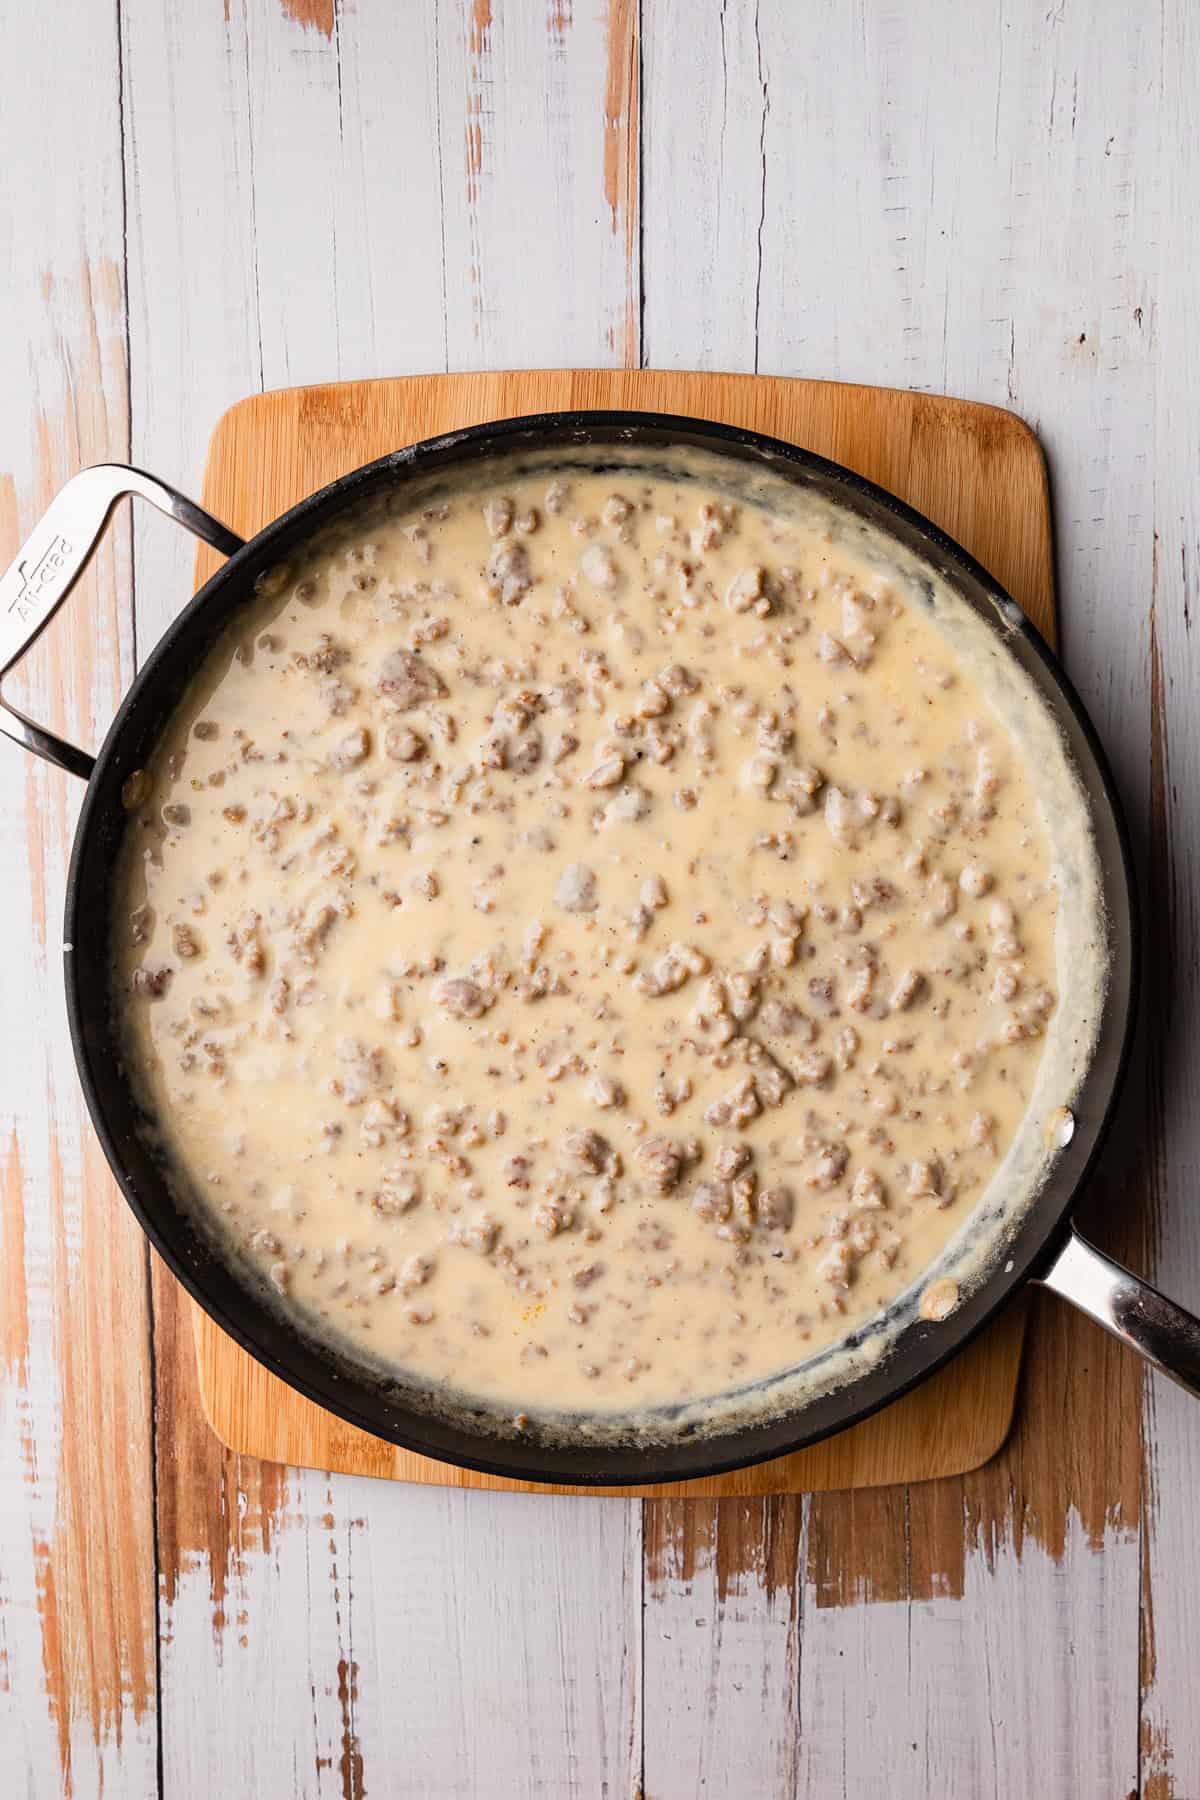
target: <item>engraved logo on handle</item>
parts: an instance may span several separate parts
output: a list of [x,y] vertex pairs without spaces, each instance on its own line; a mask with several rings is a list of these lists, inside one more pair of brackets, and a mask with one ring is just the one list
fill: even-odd
[[9,617],[21,624],[30,623],[39,609],[60,585],[74,548],[64,536],[57,535],[34,562],[20,560],[13,566],[16,579],[15,591],[6,608]]

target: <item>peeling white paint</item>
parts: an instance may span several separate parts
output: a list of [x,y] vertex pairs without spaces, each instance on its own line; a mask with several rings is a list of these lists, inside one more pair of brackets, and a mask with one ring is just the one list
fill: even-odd
[[967,1551],[962,1596],[864,1603],[853,1607],[818,1607],[811,1587],[802,1596],[798,1793],[868,1793],[880,1770],[887,1769],[889,1800],[924,1800],[929,1794],[1123,1794],[1136,1790],[1138,1769],[1136,1687],[1128,1640],[1113,1629],[1116,1619],[1136,1624],[1139,1550],[1136,1534],[1107,1529],[1099,1549],[1089,1545],[1078,1515],[1071,1512],[1061,1561],[1028,1537],[1017,1554],[1011,1519],[989,1552],[976,1542]]

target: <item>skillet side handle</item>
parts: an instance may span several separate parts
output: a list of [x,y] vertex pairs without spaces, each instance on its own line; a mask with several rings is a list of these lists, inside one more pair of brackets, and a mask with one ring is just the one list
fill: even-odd
[[[120,497],[140,495],[226,557],[242,547],[244,541],[176,490],[140,470],[120,464],[101,464],[84,469],[61,489],[7,571],[0,578],[0,681],[31,647],[84,572]],[[22,715],[0,697],[0,732],[49,762],[87,781],[95,759]]]
[[1093,1247],[1073,1229],[1050,1268],[1036,1280],[1061,1295],[1194,1396],[1200,1399],[1200,1320]]

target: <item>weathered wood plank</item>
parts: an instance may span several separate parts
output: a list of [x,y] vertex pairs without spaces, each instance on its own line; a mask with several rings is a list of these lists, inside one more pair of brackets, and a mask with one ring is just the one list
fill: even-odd
[[[0,754],[0,831],[6,856],[0,899],[6,953],[0,961],[0,1008],[4,1045],[0,1124],[4,1170],[0,1266],[0,1753],[6,1790],[36,1796],[155,1790],[156,1718],[151,1460],[145,1246],[86,1126],[64,1022],[60,948],[66,862],[81,789],[4,741]],[[53,5],[7,20],[5,99],[0,118],[0,281],[6,302],[0,364],[5,439],[0,484],[0,563],[5,566],[56,490],[81,463],[126,452],[128,441],[118,60],[112,14]],[[69,611],[5,691],[78,743],[91,744],[105,727],[131,661],[129,527],[116,526]]]
[[[618,176],[615,220],[606,196],[605,141],[626,134],[629,102],[609,65],[629,66],[630,14],[618,33],[622,63],[606,19],[512,7],[392,8],[384,5],[193,8],[124,0],[127,173],[138,248],[131,271],[133,439],[138,459],[181,482],[198,481],[206,438],[222,407],[261,386],[489,361],[613,361],[628,312],[627,178]],[[428,1495],[223,1455],[200,1415],[187,1317],[174,1283],[156,1268],[164,1779],[168,1795],[210,1790],[353,1796],[366,1792],[613,1794],[632,1792],[640,1755],[640,1515],[628,1505]],[[149,645],[189,592],[190,546],[153,526],[137,535],[139,644]]]
[[[437,7],[436,81],[447,366],[456,368],[636,364],[638,359],[637,102],[637,7],[634,0],[610,0],[605,11],[562,3],[514,6],[483,0],[460,0]],[[409,361],[373,373],[406,373]],[[437,239],[418,253],[432,257]]]
[[[1162,150],[1153,189],[1133,168],[1129,207],[1153,206],[1157,279],[1149,297],[1155,383],[1154,436],[1148,448],[1153,477],[1154,553],[1150,578],[1138,598],[1149,602],[1150,782],[1148,909],[1152,942],[1147,977],[1148,1054],[1146,1183],[1151,1201],[1150,1234],[1159,1280],[1176,1297],[1200,1312],[1200,1235],[1196,1223],[1200,1058],[1197,1048],[1200,995],[1196,895],[1200,888],[1200,824],[1195,799],[1200,768],[1196,697],[1200,650],[1194,628],[1200,604],[1200,491],[1196,479],[1200,398],[1200,351],[1178,261],[1179,247],[1190,240],[1199,170],[1196,70],[1200,65],[1200,25],[1193,7],[1175,0],[1161,15],[1161,69],[1147,101],[1157,115]],[[1200,1731],[1195,1678],[1199,1624],[1195,1498],[1200,1482],[1200,1409],[1163,1379],[1150,1378],[1143,1433],[1146,1450],[1143,1652],[1142,1777],[1149,1800],[1200,1792]]]
[[[1103,23],[1070,7],[809,9],[764,4],[736,18],[724,7],[680,8],[660,0],[645,20],[647,76],[645,315],[650,359],[699,360],[953,391],[1023,409],[1050,448],[1059,506],[1060,573],[1068,659],[1111,746],[1136,812],[1149,782],[1144,614],[1129,597],[1149,593],[1152,505],[1154,190],[1176,121],[1159,122],[1144,100],[1157,81],[1157,26],[1106,7]],[[800,1624],[796,1791],[863,1791],[885,1765],[897,1791],[1028,1791],[1045,1690],[1059,1684],[1052,1754],[1083,1791],[1135,1787],[1138,1759],[1130,1664],[1138,1617],[1138,1475],[1132,1431],[1142,1376],[1086,1327],[1042,1305],[1031,1353],[1024,1427],[1005,1457],[979,1476],[898,1496],[819,1497],[807,1507]],[[647,1694],[658,1682],[655,1649],[693,1610],[685,1589],[652,1581],[647,1604]],[[1021,1604],[1056,1623],[1049,1660],[1024,1656]],[[1109,1223],[1100,1204],[1097,1228],[1115,1248],[1137,1256],[1140,1227]],[[1138,1133],[1135,1115],[1110,1161],[1112,1197]],[[720,1641],[721,1607],[690,1652],[697,1669]],[[692,1767],[715,1754],[696,1720]],[[689,1760],[672,1722],[672,1760]]]
[[[645,257],[642,355],[646,366],[756,371],[756,340],[765,195],[763,158],[766,109],[760,66],[761,7],[721,5],[720,0],[652,0],[643,19],[644,62],[642,193]],[[827,376],[831,371],[817,364],[801,367],[763,361],[764,373]],[[867,382],[883,379],[875,370],[862,377]],[[798,269],[789,273],[800,283],[808,277]]]
[[[427,1489],[405,1497],[400,1543],[386,1536],[379,1515],[346,1546],[353,1568],[355,1650],[365,1766],[381,1777],[404,1768],[409,1792],[473,1800],[477,1796],[633,1795],[640,1761],[640,1652],[641,1534],[636,1508],[619,1503],[519,1496],[482,1496]],[[355,1478],[327,1490],[355,1509],[376,1490]]]
[[655,1800],[688,1800],[699,1794],[784,1796],[792,1793],[800,1701],[800,1570],[804,1501],[793,1495],[763,1500],[651,1501],[644,1508],[646,1575],[644,1707],[644,1791]]

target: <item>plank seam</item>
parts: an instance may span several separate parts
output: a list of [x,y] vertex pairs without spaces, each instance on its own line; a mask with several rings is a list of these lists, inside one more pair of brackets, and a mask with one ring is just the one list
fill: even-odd
[[[157,1366],[151,1256],[148,1238],[142,1241],[143,1286],[146,1299],[148,1444],[150,1479],[151,1545],[152,1550],[155,1777],[158,1800],[163,1800],[165,1784],[162,1691],[162,1632],[160,1568],[157,1394]],[[120,187],[126,419],[126,455],[133,459],[132,335],[130,305],[129,248],[129,162],[134,153],[132,127],[126,108],[126,41],[124,0],[115,0],[117,105],[120,146]],[[129,603],[131,656],[135,673],[139,663],[136,563],[132,515],[126,520],[129,537]]]
[[449,342],[446,237],[446,220],[444,154],[442,125],[441,44],[440,21],[441,8],[440,0],[434,0],[434,24],[433,41],[434,119],[439,198],[440,276],[443,353],[443,367],[449,374]]

